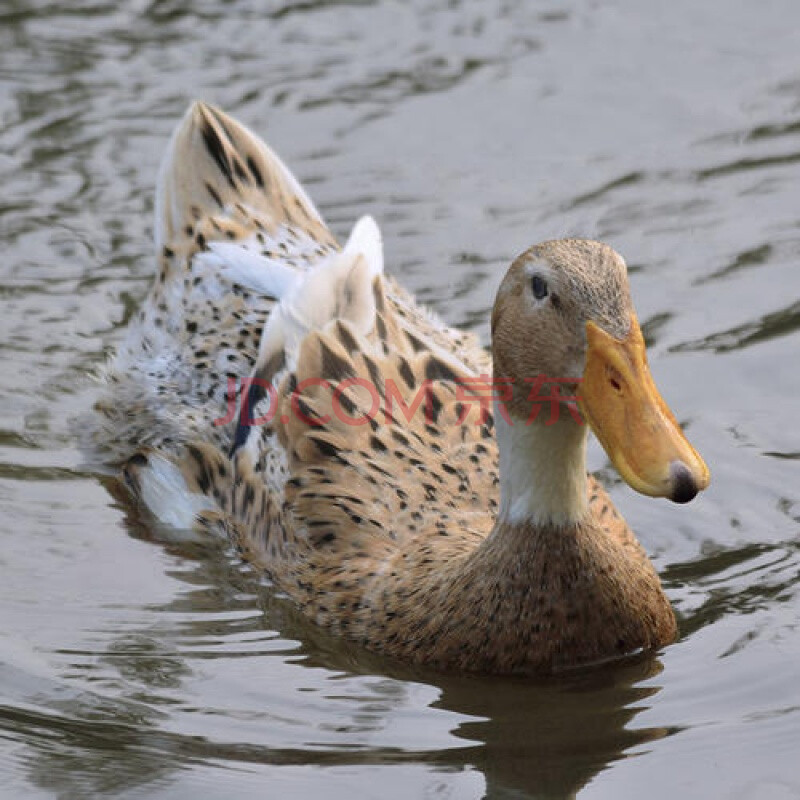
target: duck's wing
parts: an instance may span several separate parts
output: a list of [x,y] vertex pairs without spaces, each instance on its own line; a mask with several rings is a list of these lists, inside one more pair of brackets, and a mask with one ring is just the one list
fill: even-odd
[[228,382],[249,375],[257,358],[262,329],[274,305],[306,271],[334,256],[340,248],[300,184],[267,145],[234,119],[205,103],[193,103],[174,133],[160,169],[155,207],[156,279],[116,355],[104,373],[105,393],[98,403],[95,427],[87,444],[106,461],[117,462],[130,455],[134,444],[171,448],[191,438],[222,442],[231,430],[211,423],[224,414]]
[[380,231],[372,218],[366,216],[357,222],[343,250],[330,255],[286,286],[263,329],[258,356],[244,396],[244,407],[234,435],[233,451],[244,445],[249,433],[248,418],[270,389],[277,387],[279,377],[295,367],[302,340],[313,331],[320,330],[332,320],[348,321],[360,334],[369,335],[375,331],[376,310],[370,284],[372,278],[383,272],[383,255]]
[[[405,330],[387,320],[381,279],[373,280],[378,337],[369,343],[348,324],[338,320],[304,338],[297,365],[282,394],[280,439],[288,456],[290,478],[284,491],[297,526],[313,531],[332,548],[352,549],[365,536],[396,542],[401,547],[412,539],[454,536],[474,544],[473,537],[486,535],[491,528],[498,497],[497,449],[492,430],[490,378],[477,375],[451,354],[406,336]],[[380,341],[397,337],[406,341],[386,352]]]
[[[178,508],[184,525],[204,527],[221,515],[241,550],[288,589],[309,570],[332,574],[371,572],[401,555],[408,546],[439,548],[444,541],[449,553],[469,550],[491,530],[498,499],[497,447],[492,433],[491,384],[488,375],[477,375],[455,356],[407,331],[386,300],[383,277],[353,268],[350,283],[343,282],[337,313],[322,327],[307,332],[293,355],[284,346],[283,357],[294,364],[260,407],[245,442],[231,460],[223,450],[204,444],[191,444],[182,459],[169,463],[161,456],[139,455],[127,469],[129,482],[158,518],[173,525]],[[351,303],[349,319],[340,314],[346,298]],[[167,496],[177,490],[180,502]],[[282,460],[282,470],[275,470],[276,459]]]

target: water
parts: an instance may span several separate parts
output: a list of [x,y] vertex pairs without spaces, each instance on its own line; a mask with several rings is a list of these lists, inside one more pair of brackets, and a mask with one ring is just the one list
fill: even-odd
[[[0,227],[2,238],[0,414],[0,796],[11,798],[309,798],[616,798],[633,796],[780,799],[800,796],[800,436],[796,419],[800,389],[800,7],[792,0],[693,2],[467,0],[221,2],[4,0],[0,5]],[[657,381],[713,470],[712,489],[685,508],[636,496],[617,480],[596,446],[591,459],[656,563],[680,618],[681,640],[652,661],[547,682],[446,677],[379,660],[314,630],[223,550],[159,543],[110,480],[86,472],[69,421],[92,402],[91,373],[118,341],[151,278],[151,211],[156,168],[170,131],[193,96],[217,103],[266,136],[292,166],[340,237],[361,213],[374,213],[384,230],[388,268],[449,321],[485,334],[488,310],[506,262],[534,241],[573,233],[605,239],[626,255]]]

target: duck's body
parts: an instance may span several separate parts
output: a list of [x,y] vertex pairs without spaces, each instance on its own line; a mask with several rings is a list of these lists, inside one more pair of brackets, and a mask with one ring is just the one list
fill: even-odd
[[[514,263],[501,289],[493,317],[494,365],[472,337],[451,329],[420,308],[384,274],[379,233],[371,219],[362,220],[341,250],[304,192],[277,158],[249,132],[217,110],[195,103],[174,138],[160,181],[157,226],[160,273],[143,310],[111,368],[94,442],[108,460],[120,463],[131,486],[157,517],[176,526],[220,529],[316,622],[373,650],[439,668],[499,672],[539,672],[599,661],[670,643],[676,634],[675,618],[650,562],[602,488],[585,471],[586,430],[568,397],[547,405],[531,420],[530,388],[505,399],[499,386],[541,375],[577,384],[586,362],[587,386],[580,408],[604,430],[601,439],[628,481],[643,491],[686,499],[708,482],[702,463],[679,436],[663,451],[644,443],[656,466],[620,456],[633,429],[602,422],[609,410],[589,369],[585,323],[601,325],[588,333],[590,353],[609,347],[603,336],[622,342],[608,357],[614,383],[639,380],[634,350],[639,346],[621,258],[598,242],[564,241],[534,247]],[[226,414],[228,381],[257,380],[246,392],[252,418],[269,418],[253,428]],[[547,331],[569,331],[548,342]],[[494,396],[494,418],[485,407]],[[658,425],[648,420],[648,438]]]

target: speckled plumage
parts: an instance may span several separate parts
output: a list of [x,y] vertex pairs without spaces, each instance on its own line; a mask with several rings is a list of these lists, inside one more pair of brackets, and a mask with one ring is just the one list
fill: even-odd
[[[230,536],[246,559],[265,572],[316,623],[384,654],[445,669],[497,672],[545,672],[661,646],[675,638],[675,618],[646,556],[596,480],[587,478],[588,516],[571,525],[512,524],[498,517],[500,475],[492,412],[479,423],[480,405],[465,401],[464,386],[491,372],[491,360],[472,337],[448,327],[419,307],[376,263],[377,230],[366,224],[361,239],[340,248],[298,183],[264,144],[224,113],[197,102],[174,136],[160,179],[157,208],[158,273],[151,292],[109,368],[88,441],[101,459],[122,466],[127,482],[157,517]],[[272,384],[271,394],[253,410],[256,417],[270,411],[268,423],[242,430],[232,450],[237,423],[213,424],[225,414],[227,381],[254,375]],[[543,257],[577,262],[562,267],[579,288],[573,295],[586,302],[592,259],[609,260],[611,250],[595,243],[574,242],[534,248],[520,259],[517,272]],[[611,317],[618,294],[605,284],[599,295]],[[317,275],[331,304],[307,296]],[[408,418],[401,407],[423,400]],[[621,306],[630,307],[623,279]]]

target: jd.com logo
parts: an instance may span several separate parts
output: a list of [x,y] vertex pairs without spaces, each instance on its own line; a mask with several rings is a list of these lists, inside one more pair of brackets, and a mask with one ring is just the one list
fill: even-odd
[[[321,416],[311,415],[301,395],[314,386],[332,392],[330,407],[332,414],[342,423],[354,426],[368,425],[372,419],[391,425],[395,420],[395,407],[407,422],[422,408],[426,424],[434,423],[438,417],[432,380],[424,380],[408,404],[404,399],[409,390],[400,389],[392,379],[386,379],[382,392],[366,378],[349,377],[336,384],[321,378],[308,378],[297,385],[291,396],[291,412],[308,426],[324,426],[331,421],[330,413]],[[236,421],[245,426],[261,426],[273,421],[279,405],[275,387],[269,382],[255,378],[229,378],[227,388],[227,414],[213,421],[218,427]],[[513,380],[481,376],[462,378],[455,386],[457,415],[456,426],[465,424],[472,408],[479,408],[475,424],[484,425],[494,404],[509,424],[513,424],[507,407],[513,398]],[[551,425],[557,422],[562,409],[566,409],[575,423],[583,424],[574,394],[561,394],[562,386],[573,389],[578,380],[540,375],[524,381],[528,389],[525,402],[531,406],[525,424],[529,425],[539,418],[545,408],[549,411],[543,425]],[[253,418],[250,410],[268,396],[269,408],[263,415]],[[366,411],[362,407],[368,395],[370,404]],[[283,424],[289,423],[289,418],[285,414],[280,418]],[[241,409],[237,408],[237,398],[242,398]],[[358,396],[358,404],[351,398],[355,392]]]

